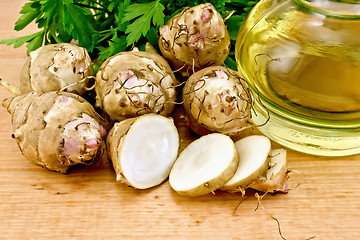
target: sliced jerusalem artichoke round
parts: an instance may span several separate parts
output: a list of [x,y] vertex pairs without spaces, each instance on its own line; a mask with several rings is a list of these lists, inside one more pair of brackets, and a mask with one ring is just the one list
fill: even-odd
[[126,118],[133,117],[148,113],[156,113],[167,117],[173,111],[177,97],[175,87],[178,83],[170,67],[164,58],[157,54],[152,52],[134,51],[129,52],[122,52],[109,58],[102,64],[97,73],[96,78],[95,90],[96,94],[96,106],[104,110],[113,121],[120,121]]
[[32,92],[42,93],[52,91],[58,91],[63,90],[69,92],[73,92],[82,96],[87,91],[88,83],[86,77],[93,75],[93,69],[90,57],[86,49],[70,43],[60,43],[58,44],[52,44],[43,46],[32,52],[30,52],[30,55],[22,70],[20,80],[20,88],[21,94]]
[[221,16],[210,3],[205,3],[190,8],[186,8],[180,13],[171,18],[166,24],[159,29],[159,48],[165,58],[170,62],[174,69],[178,70],[184,76],[190,75],[194,72],[206,67],[214,65],[221,65],[228,55],[230,48],[230,39],[228,31]]
[[181,195],[194,197],[210,193],[224,185],[235,173],[239,160],[237,151],[234,143],[231,138],[225,135],[217,133],[214,133],[203,136],[189,144],[180,154],[174,164],[169,176],[169,181],[170,185],[175,191]]
[[3,105],[12,115],[12,123],[14,132],[12,136],[17,142],[20,149],[25,157],[35,164],[46,168],[50,170],[66,173],[69,167],[78,164],[91,164],[97,156],[102,153],[104,145],[102,139],[106,135],[106,131],[104,127],[106,123],[95,111],[92,105],[76,94],[70,93],[47,92],[42,94],[31,93],[10,98],[4,100]]
[[264,192],[282,192],[286,193],[288,190],[287,184],[288,176],[287,162],[286,149],[275,149],[270,152],[270,167],[263,178],[261,178],[250,186],[253,189]]
[[202,135],[212,132],[218,132],[229,135],[237,135],[245,128],[252,125],[250,123],[252,100],[251,93],[245,81],[240,77],[238,73],[228,68],[221,66],[213,66],[201,70],[190,76],[184,87],[182,95],[184,108],[186,115],[186,123],[195,133]]
[[153,187],[162,183],[168,176],[171,168],[177,156],[179,145],[179,135],[172,118],[168,118],[157,114],[147,114],[134,118],[130,118],[114,124],[107,137],[107,151],[113,165],[116,175],[116,180],[138,189],[145,189]]
[[262,135],[252,135],[241,139],[235,142],[236,148],[239,154],[239,163],[235,175],[220,188],[230,192],[244,192],[252,183],[265,175],[269,167],[269,158],[268,158],[271,148],[271,144],[270,140],[266,137]]

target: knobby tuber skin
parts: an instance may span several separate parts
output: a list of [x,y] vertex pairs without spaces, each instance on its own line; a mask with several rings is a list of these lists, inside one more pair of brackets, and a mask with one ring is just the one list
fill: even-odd
[[285,149],[275,149],[270,152],[269,159],[269,168],[265,175],[259,178],[250,185],[250,188],[257,190],[257,191],[274,193],[278,192],[282,193],[286,193],[289,191],[287,182],[289,177],[288,174],[289,172],[287,168],[286,151]]
[[250,121],[251,114],[252,98],[250,90],[244,80],[240,77],[238,73],[228,68],[221,66],[213,66],[201,70],[190,76],[186,82],[182,94],[183,104],[186,116],[185,122],[196,134],[203,135],[210,133],[217,132],[232,136],[240,135],[241,131],[252,125]]
[[21,151],[26,158],[33,163],[53,171],[66,173],[69,167],[78,164],[91,164],[97,156],[101,154],[105,144],[103,140],[107,132],[105,128],[107,124],[95,111],[91,104],[77,94],[62,92],[49,92],[40,94],[32,92],[28,94],[5,99],[2,104],[12,116],[12,120],[13,132],[12,137],[16,140]]
[[148,113],[138,117],[130,118],[115,123],[107,136],[106,143],[106,147],[108,155],[113,165],[116,175],[116,181],[126,184],[137,189],[145,189],[153,187],[162,183],[168,176],[172,166],[177,156],[179,145],[179,138],[178,131],[174,123],[173,119],[152,113]]
[[129,118],[119,122],[114,123],[113,127],[112,127],[107,136],[106,141],[106,147],[107,153],[111,161],[116,174],[116,181],[123,183],[129,186],[133,186],[132,185],[126,178],[122,172],[121,163],[120,159],[119,158],[119,151],[121,151],[121,146],[123,139],[123,138],[129,130],[131,126],[137,119],[137,117],[132,117],[134,118]]
[[43,46],[34,51],[30,52],[28,59],[24,65],[20,77],[20,90],[21,94],[25,94],[31,92],[43,93],[53,91],[64,91],[71,92],[82,95],[87,91],[88,80],[86,78],[93,75],[93,68],[90,57],[86,49],[70,43],[61,43],[59,44],[52,44]]
[[160,36],[159,41],[159,47],[162,54],[170,63],[174,69],[178,71],[184,76],[188,76],[197,71],[208,66],[221,65],[228,55],[230,48],[230,38],[225,23],[220,15],[210,3],[201,4],[191,8],[186,8],[167,22],[164,26],[160,27],[159,32]]
[[156,113],[165,116],[169,116],[174,108],[176,100],[176,90],[175,88],[178,83],[170,67],[164,58],[157,54],[152,52],[134,51],[122,52],[109,58],[102,64],[97,73],[95,86],[96,98],[96,107],[103,109],[113,121],[120,121],[130,117],[134,117],[148,113]]

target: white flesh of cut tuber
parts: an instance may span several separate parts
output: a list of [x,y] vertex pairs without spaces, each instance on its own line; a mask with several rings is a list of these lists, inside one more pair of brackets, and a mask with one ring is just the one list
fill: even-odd
[[239,164],[236,172],[234,175],[221,189],[231,192],[240,192],[244,193],[245,189],[247,188],[255,181],[260,177],[264,175],[269,167],[269,158],[268,158],[271,148],[271,144],[270,140],[266,137],[262,135],[252,135],[241,139],[235,142],[235,145],[239,154]]
[[214,191],[226,183],[234,174],[237,168],[238,162],[238,154],[236,150],[235,145],[231,138],[225,135],[217,133],[213,133],[204,136],[192,142],[181,152],[174,165],[170,173],[169,180],[170,185],[175,191],[181,195],[190,196],[194,197],[207,194]]
[[179,145],[179,137],[177,129],[174,124],[173,119],[154,114],[146,114],[139,117],[127,119],[120,122],[116,123],[108,135],[107,140],[107,145],[108,153],[115,169],[117,181],[125,183],[137,189],[145,189],[153,187],[160,184],[167,178],[177,156]]

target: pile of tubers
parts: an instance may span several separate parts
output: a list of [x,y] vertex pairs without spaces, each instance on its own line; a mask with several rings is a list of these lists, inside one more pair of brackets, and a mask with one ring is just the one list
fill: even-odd
[[[159,48],[162,53],[140,51],[135,48],[131,51],[119,53],[104,61],[95,75],[90,57],[84,48],[68,43],[46,45],[31,53],[21,73],[20,88],[1,80],[0,84],[17,96],[3,100],[3,105],[12,116],[13,135],[23,155],[30,161],[49,170],[67,174],[69,167],[79,164],[91,164],[105,154],[111,161],[116,174],[116,180],[138,189],[145,189],[157,186],[169,178],[170,185],[179,195],[198,196],[219,190],[244,193],[249,187],[264,192],[287,192],[286,150],[272,149],[270,140],[262,135],[249,135],[235,141],[237,137],[250,127],[255,127],[251,121],[252,95],[248,85],[237,72],[222,65],[229,52],[230,46],[229,34],[222,18],[211,4],[207,3],[185,9],[159,29]],[[183,122],[199,137],[179,152],[181,140],[172,114],[176,105],[181,105],[184,112]],[[86,100],[91,95],[96,95],[94,101]],[[93,94],[86,94],[94,90]]]

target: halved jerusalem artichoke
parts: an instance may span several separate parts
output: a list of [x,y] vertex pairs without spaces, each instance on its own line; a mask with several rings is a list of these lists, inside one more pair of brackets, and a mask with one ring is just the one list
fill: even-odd
[[134,118],[130,118],[114,124],[107,137],[107,145],[108,154],[112,162],[116,175],[116,180],[138,189],[145,189],[153,187],[163,182],[168,176],[171,168],[177,156],[179,145],[179,137],[177,129],[174,124],[173,119],[159,115],[150,113]]

